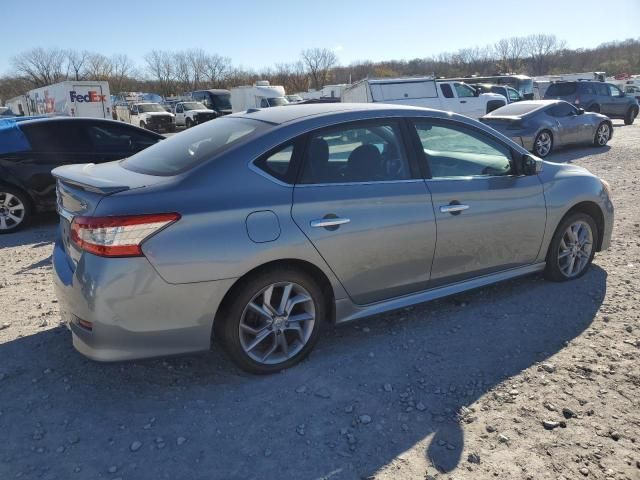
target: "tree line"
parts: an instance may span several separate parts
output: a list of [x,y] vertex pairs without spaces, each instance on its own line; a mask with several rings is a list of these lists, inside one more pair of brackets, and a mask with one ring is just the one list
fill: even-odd
[[611,75],[623,73],[640,73],[640,38],[605,43],[590,49],[569,49],[564,41],[554,35],[534,34],[528,36],[505,38],[491,45],[462,49],[458,51],[424,58],[375,62],[357,61],[345,66],[340,65],[336,53],[328,48],[313,48],[302,51],[298,59],[290,63],[278,63],[272,67],[256,70],[235,67],[230,58],[200,49],[191,49],[179,51],[151,50],[138,65],[126,53],[106,56],[101,53],[53,48],[36,48],[20,53],[11,59],[12,72],[0,78],[0,99],[5,100],[34,88],[66,80],[108,80],[113,93],[123,91],[153,91],[165,96],[203,88],[228,88],[233,86],[249,84],[259,79],[269,80],[273,84],[282,85],[290,93],[322,88],[325,84],[354,82],[366,77],[381,77],[431,75],[446,77],[503,73],[524,73],[532,76],[549,74],[590,71],[604,71]]

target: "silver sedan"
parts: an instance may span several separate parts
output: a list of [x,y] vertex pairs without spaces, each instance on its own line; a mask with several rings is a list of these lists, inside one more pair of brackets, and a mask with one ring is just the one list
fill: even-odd
[[56,291],[76,348],[91,359],[111,361],[207,350],[215,338],[241,368],[258,373],[274,372],[296,364],[312,350],[324,324],[354,320],[539,271],[553,281],[574,280],[587,272],[595,253],[609,247],[614,212],[607,183],[578,166],[547,163],[529,154],[524,148],[474,120],[445,112],[391,105],[319,104],[248,110],[197,126],[119,162],[65,166],[56,169],[60,229],[53,256]]
[[613,136],[613,127],[609,118],[598,113],[586,112],[582,109],[578,108],[563,100],[539,100],[537,101],[525,101],[507,105],[491,112],[480,119],[482,123],[490,126],[538,156],[543,158],[550,154],[554,148],[582,144],[591,144],[597,147],[604,147]]

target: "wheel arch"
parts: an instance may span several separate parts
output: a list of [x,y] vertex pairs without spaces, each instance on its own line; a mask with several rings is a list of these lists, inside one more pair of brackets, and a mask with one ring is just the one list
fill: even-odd
[[7,187],[12,188],[21,192],[26,198],[29,203],[29,207],[30,207],[32,212],[35,212],[36,208],[36,201],[28,191],[20,186],[10,182],[2,180],[0,180],[0,187],[4,186]]
[[312,263],[305,260],[295,259],[280,259],[265,263],[254,268],[247,272],[236,280],[224,296],[214,316],[212,331],[211,330],[212,339],[215,335],[216,325],[220,325],[219,320],[225,313],[227,307],[246,279],[263,272],[268,271],[275,270],[281,267],[292,268],[299,270],[307,274],[317,281],[323,293],[329,323],[334,323],[336,318],[335,305],[335,293],[329,279],[323,270]]
[[602,251],[601,250],[604,234],[604,215],[600,207],[596,202],[590,201],[583,201],[572,206],[559,221],[558,224],[559,226],[565,218],[570,215],[577,212],[586,214],[593,218],[596,224],[598,230],[598,234],[596,246],[596,252]]

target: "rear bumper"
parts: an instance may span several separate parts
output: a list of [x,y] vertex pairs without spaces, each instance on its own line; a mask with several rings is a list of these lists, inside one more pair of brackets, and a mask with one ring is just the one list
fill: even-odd
[[[60,304],[61,311],[73,334],[73,346],[84,355],[97,361],[117,361],[195,352],[209,349],[214,316],[225,294],[233,283],[232,279],[219,281],[177,285],[166,283],[157,273],[145,257],[127,258],[104,258],[84,253],[74,271],[59,240],[54,247],[53,259],[55,292]],[[79,324],[80,319],[92,324],[91,330]]]

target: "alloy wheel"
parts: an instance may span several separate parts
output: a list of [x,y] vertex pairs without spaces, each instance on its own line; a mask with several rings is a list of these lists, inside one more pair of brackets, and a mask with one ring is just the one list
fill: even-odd
[[579,220],[573,223],[565,230],[559,245],[557,260],[560,271],[568,278],[572,278],[578,276],[588,264],[591,257],[593,246],[593,234],[590,226],[587,222]]
[[272,283],[257,293],[245,307],[240,320],[239,327],[240,344],[246,355],[259,364],[270,365],[282,363],[298,354],[304,347],[311,337],[316,319],[315,305],[311,295],[304,287],[292,282]]
[[599,126],[599,127],[596,134],[596,140],[598,144],[598,145],[602,146],[606,145],[610,138],[610,128],[608,124],[604,123]]
[[26,212],[25,206],[21,200],[16,196],[8,192],[4,192],[0,191],[0,230],[11,230],[17,228],[24,220]]
[[541,132],[537,137],[535,142],[535,146],[536,154],[541,157],[545,157],[550,151],[552,147],[552,140],[551,135],[547,132]]

